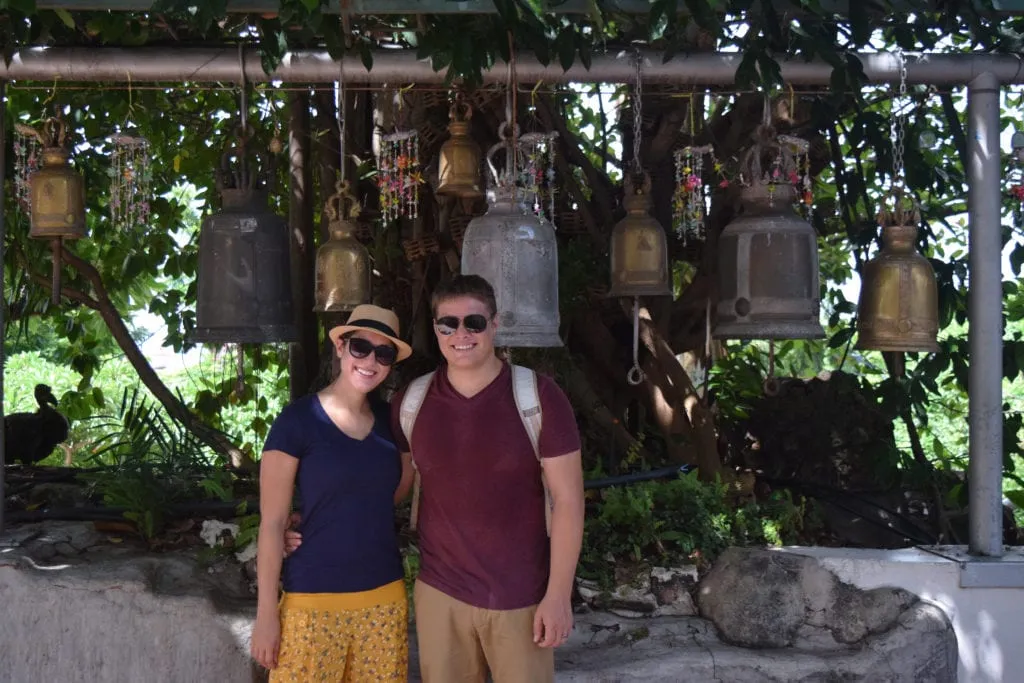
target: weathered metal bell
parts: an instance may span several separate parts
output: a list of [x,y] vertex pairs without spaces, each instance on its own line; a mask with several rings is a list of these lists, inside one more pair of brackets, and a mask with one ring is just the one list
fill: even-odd
[[196,342],[219,343],[259,343],[297,341],[299,337],[294,318],[291,279],[290,241],[285,221],[269,209],[266,189],[256,187],[256,174],[248,171],[243,150],[238,174],[228,172],[229,153],[225,153],[217,180],[222,199],[222,209],[204,219],[200,231],[196,328],[190,338]]
[[55,305],[60,304],[61,280],[62,241],[66,239],[78,239],[86,236],[85,192],[83,177],[68,165],[69,154],[65,147],[66,128],[61,118],[48,118],[39,131],[25,127],[25,131],[34,134],[42,145],[42,167],[30,176],[30,238],[50,240],[52,255],[52,283],[51,302]]
[[449,127],[450,137],[442,146],[439,155],[439,169],[437,194],[467,199],[476,199],[483,196],[480,167],[481,163],[481,150],[469,134],[472,110],[465,102],[457,101],[451,106]]
[[883,212],[881,216],[883,247],[876,257],[864,265],[858,309],[858,348],[884,351],[935,352],[940,349],[937,343],[938,323],[938,289],[934,271],[929,261],[915,250],[915,244],[918,233],[917,223],[920,219],[916,207],[905,212],[898,195],[895,213]]
[[[315,312],[330,312],[351,311],[358,305],[370,302],[371,286],[371,274],[369,253],[355,236],[356,226],[353,221],[359,214],[359,202],[350,194],[348,182],[338,182],[334,196],[328,199],[324,210],[330,218],[329,228],[330,239],[318,249],[315,267]],[[351,202],[352,210],[345,211],[345,201]]]
[[557,347],[562,345],[559,329],[560,321],[558,303],[558,254],[554,227],[542,217],[536,216],[515,197],[515,187],[500,182],[489,198],[489,206],[485,214],[471,220],[465,231],[462,249],[461,273],[480,275],[491,283],[496,293],[498,326],[495,340],[496,346],[519,347]]
[[641,188],[635,191],[631,174],[626,174],[624,204],[628,214],[614,226],[611,238],[611,282],[609,296],[616,297],[651,296],[672,296],[672,287],[666,236],[663,228],[650,213],[652,204],[650,196],[651,178],[645,172]]
[[45,122],[38,136],[42,143],[42,167],[31,175],[30,181],[31,203],[31,216],[30,237],[40,239],[78,239],[86,236],[85,196],[83,177],[68,165],[69,154],[65,147],[65,125],[60,119],[52,118]]
[[795,196],[794,188],[788,185],[776,185],[773,190],[769,184],[756,181],[742,191],[742,214],[726,226],[719,238],[718,251],[719,300],[713,337],[740,339],[783,339],[820,338],[826,336],[820,322],[819,265],[816,234],[812,226],[796,214],[792,207]]

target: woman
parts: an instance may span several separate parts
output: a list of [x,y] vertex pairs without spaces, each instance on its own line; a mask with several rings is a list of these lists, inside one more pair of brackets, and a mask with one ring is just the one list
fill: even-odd
[[[258,610],[250,651],[258,663],[272,670],[271,681],[407,681],[407,604],[394,521],[394,500],[402,495],[400,457],[390,431],[387,405],[369,396],[388,377],[392,364],[408,357],[412,349],[398,338],[398,317],[390,310],[365,304],[354,309],[347,323],[329,331],[340,360],[340,374],[326,389],[291,403],[274,422],[262,454],[260,480],[260,523],[257,554]],[[283,561],[284,537],[296,482],[300,499],[302,546]],[[278,601],[278,586],[283,578],[284,596]]]

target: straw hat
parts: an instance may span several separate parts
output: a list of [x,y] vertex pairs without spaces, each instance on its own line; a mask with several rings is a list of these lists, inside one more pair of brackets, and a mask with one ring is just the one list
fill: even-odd
[[397,315],[391,310],[368,304],[358,306],[352,311],[346,324],[334,327],[329,332],[329,337],[336,346],[339,338],[346,333],[362,330],[370,331],[387,337],[397,348],[397,360],[401,361],[409,357],[412,353],[412,348],[399,338],[399,321]]

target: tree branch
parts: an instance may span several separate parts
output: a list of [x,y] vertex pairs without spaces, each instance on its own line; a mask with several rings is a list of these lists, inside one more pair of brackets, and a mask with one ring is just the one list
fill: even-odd
[[95,294],[95,299],[82,295],[84,299],[92,301],[120,347],[138,374],[140,379],[172,417],[198,436],[203,442],[217,452],[227,456],[235,467],[252,470],[254,463],[250,457],[230,442],[226,435],[202,422],[182,404],[157,375],[133,339],[122,317],[109,297],[101,276],[94,266],[79,257],[64,246],[62,252],[64,262],[73,267],[90,283]]

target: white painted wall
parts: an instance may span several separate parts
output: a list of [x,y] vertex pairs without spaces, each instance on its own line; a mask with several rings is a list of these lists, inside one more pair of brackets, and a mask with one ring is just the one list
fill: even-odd
[[954,625],[959,647],[959,683],[1024,683],[1024,588],[960,588],[960,564],[917,548],[894,550],[808,547],[790,547],[783,550],[816,558],[842,580],[862,588],[893,587],[903,588],[940,607]]

